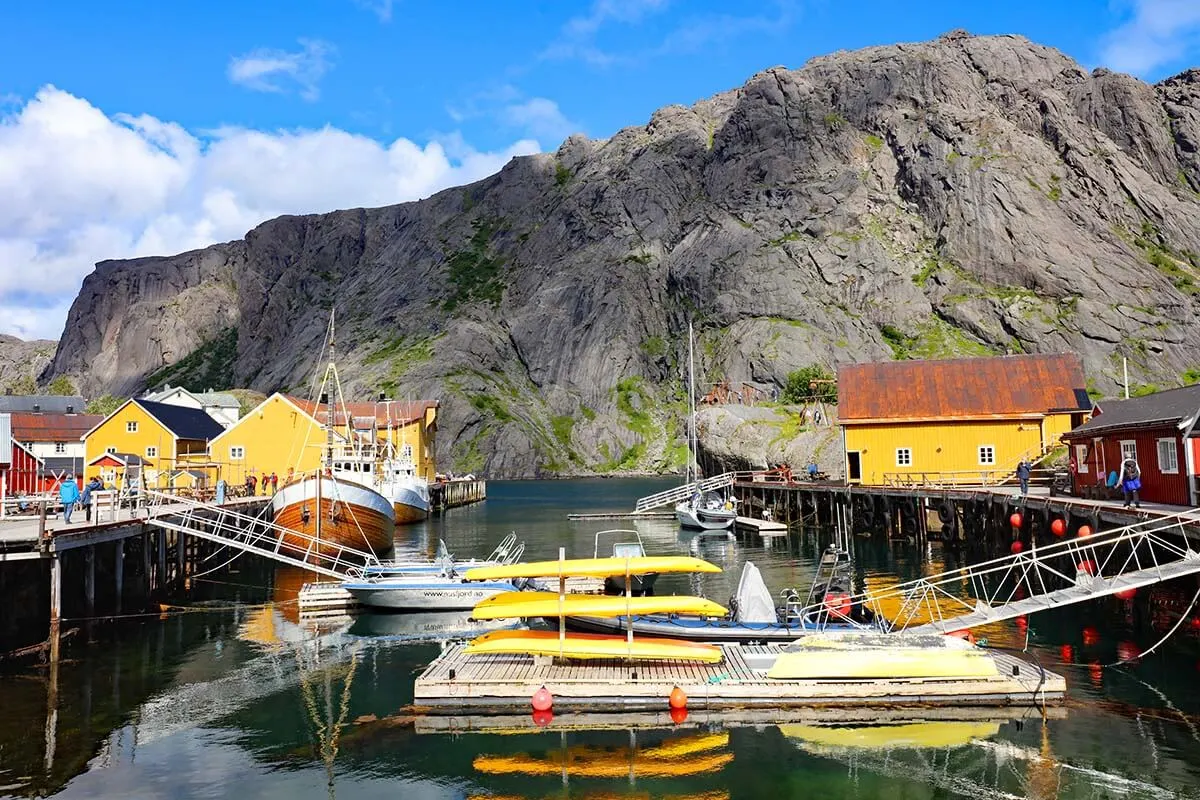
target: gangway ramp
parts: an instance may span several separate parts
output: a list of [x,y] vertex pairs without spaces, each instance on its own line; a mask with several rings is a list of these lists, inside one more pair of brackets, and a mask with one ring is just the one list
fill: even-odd
[[1085,537],[1074,538],[974,565],[851,596],[850,603],[874,611],[875,621],[870,625],[857,623],[818,601],[802,610],[807,619],[819,620],[819,624],[851,622],[860,626],[909,633],[946,633],[998,622],[1040,611],[1061,607],[1189,575],[1200,574],[1200,553],[1192,549],[1184,527],[1196,521],[1188,513],[1145,521]]
[[162,529],[200,538],[323,575],[339,579],[366,566],[379,565],[379,559],[375,554],[340,545],[276,524],[272,521],[242,513],[221,505],[193,501],[149,491],[150,499],[169,501],[176,510],[151,516],[145,521]]
[[729,472],[670,489],[639,499],[635,506],[635,513],[647,512],[665,506],[672,506],[689,498],[697,491],[705,492],[719,490],[733,485],[737,473]]

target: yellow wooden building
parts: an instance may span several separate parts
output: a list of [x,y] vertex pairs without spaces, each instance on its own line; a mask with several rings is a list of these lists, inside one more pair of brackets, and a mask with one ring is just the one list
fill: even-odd
[[[210,458],[221,466],[222,477],[230,483],[242,483],[251,475],[259,481],[273,473],[282,484],[293,473],[301,474],[319,468],[326,443],[325,426],[329,409],[325,405],[276,392],[210,442]],[[409,453],[420,477],[432,480],[435,472],[434,447],[438,404],[426,401],[415,403],[386,402],[374,403],[351,403],[334,411],[332,420],[336,447],[342,447],[355,436],[360,440],[385,442],[390,428],[397,456]]]
[[1060,436],[1083,422],[1091,406],[1078,356],[1063,354],[944,360],[883,362],[842,366],[838,372],[838,415],[845,447],[847,481],[867,485],[890,485],[918,482],[970,484],[989,483],[1008,478],[1022,459],[1036,461],[1060,444]]
[[216,480],[215,472],[208,460],[208,442],[222,432],[222,426],[202,410],[139,399],[130,399],[82,436],[85,452],[85,481],[98,474],[106,485],[118,486],[136,474],[146,487],[166,489],[181,481],[189,488]]

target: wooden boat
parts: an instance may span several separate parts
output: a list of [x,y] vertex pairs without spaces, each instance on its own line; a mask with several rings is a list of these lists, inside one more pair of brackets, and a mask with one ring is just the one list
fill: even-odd
[[[360,483],[349,480],[338,470],[323,474],[304,476],[282,485],[271,499],[271,511],[275,524],[330,544],[322,549],[326,555],[333,556],[339,546],[378,556],[392,551],[395,524],[391,503],[377,492]],[[284,547],[304,554],[311,545],[311,539],[291,536],[283,533]]]
[[602,617],[618,617],[636,613],[675,613],[711,616],[721,616],[727,613],[726,609],[713,601],[697,597],[682,596],[642,597],[602,595],[580,595],[525,591],[521,592],[508,592],[492,596],[475,606],[472,616],[479,620],[546,617],[555,617],[565,614],[577,614]]
[[378,486],[380,493],[391,500],[396,524],[408,524],[428,519],[431,507],[428,483],[417,475],[411,459],[406,460],[390,457],[384,459],[382,467],[382,478]]
[[517,654],[579,659],[681,660],[717,664],[723,657],[720,647],[705,644],[667,639],[630,639],[625,637],[596,634],[572,634],[564,636],[555,631],[525,630],[521,631],[499,631],[485,634],[472,640],[463,651],[468,654]]
[[941,635],[906,636],[901,634],[822,634],[808,636],[788,646],[775,657],[767,672],[767,678],[776,680],[969,679],[994,677],[998,674],[996,664],[988,652],[963,639]]
[[565,559],[520,563],[501,566],[472,568],[465,573],[466,580],[500,580],[522,578],[608,577],[652,573],[716,573],[722,571],[719,566],[698,558],[683,556],[653,556],[636,558],[619,558]]

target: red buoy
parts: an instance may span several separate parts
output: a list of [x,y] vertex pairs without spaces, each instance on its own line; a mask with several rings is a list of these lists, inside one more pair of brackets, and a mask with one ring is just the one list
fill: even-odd
[[688,711],[686,707],[670,708],[670,717],[673,723],[678,724],[685,722],[688,716]]
[[1077,571],[1085,573],[1089,575],[1095,575],[1095,565],[1093,561],[1089,560],[1084,560],[1076,565]]
[[1060,648],[1060,658],[1062,662],[1068,664],[1074,662],[1074,653],[1072,645],[1068,644],[1063,644]]
[[1082,525],[1078,530],[1077,534],[1079,538],[1084,538],[1089,536],[1092,534],[1092,530],[1090,526],[1086,525]]
[[1088,668],[1089,675],[1093,684],[1097,686],[1100,686],[1102,682],[1103,668],[1099,663],[1091,663]]
[[825,608],[834,614],[848,618],[852,612],[851,604],[851,600],[848,594],[840,592],[830,592],[825,595],[824,602]]
[[543,685],[533,695],[531,699],[533,709],[536,711],[548,711],[552,708],[553,702],[553,697],[549,690]]
[[1015,625],[1020,629],[1023,630],[1027,629],[1028,625],[1028,621],[1026,615],[1019,615],[1014,620]]
[[1066,524],[1064,520],[1060,518],[1052,520],[1050,528],[1053,535],[1061,537],[1066,533]]
[[1114,593],[1116,597],[1122,600],[1131,600],[1136,594],[1136,588],[1130,588],[1121,590]]
[[1022,541],[1018,539],[1013,541],[1010,546],[1010,553],[1017,554],[1023,551],[1024,547]]
[[1091,646],[1097,644],[1100,640],[1100,635],[1096,628],[1088,626],[1082,629],[1082,639],[1085,646]]
[[1013,528],[1021,528],[1023,520],[1022,515],[1018,512],[1014,512],[1010,517],[1010,523]]
[[672,690],[668,699],[669,707],[673,709],[680,708],[686,708],[688,699],[686,693],[676,685]]
[[544,710],[536,710],[532,712],[532,719],[535,725],[539,727],[546,727],[553,719],[553,712],[549,709]]
[[944,635],[951,637],[963,639],[971,644],[975,644],[977,641],[970,630],[955,630]]
[[1135,643],[1128,641],[1124,641],[1117,644],[1117,654],[1119,659],[1123,662],[1135,662],[1140,659],[1141,651]]

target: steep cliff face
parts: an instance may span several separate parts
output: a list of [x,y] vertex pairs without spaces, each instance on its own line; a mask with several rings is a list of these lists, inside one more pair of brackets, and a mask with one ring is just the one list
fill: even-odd
[[27,341],[5,335],[0,335],[0,393],[11,392],[15,394],[32,393],[36,388],[38,376],[50,363],[54,355],[56,342],[48,340],[33,340]]
[[1113,389],[1124,357],[1137,381],[1170,387],[1200,362],[1200,225],[1200,72],[1188,72],[1155,86],[1104,71],[1087,74],[1066,56],[1017,37],[971,37],[956,32],[929,43],[874,48],[816,59],[800,70],[769,69],[734,91],[685,107],[662,108],[648,123],[599,142],[573,136],[555,153],[516,159],[493,177],[413,204],[271,220],[236,242],[170,258],[100,264],[76,303],[50,374],[76,375],[86,391],[130,391],[153,372],[237,327],[234,384],[305,391],[332,307],[337,307],[343,372],[354,391],[442,399],[442,464],[500,475],[667,468],[682,464],[688,320],[697,326],[700,386],[722,378],[780,384],[788,372],[811,362],[1075,350],[1099,389]]

